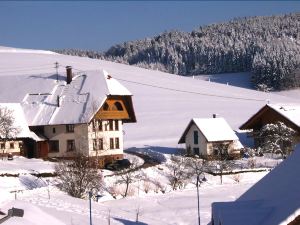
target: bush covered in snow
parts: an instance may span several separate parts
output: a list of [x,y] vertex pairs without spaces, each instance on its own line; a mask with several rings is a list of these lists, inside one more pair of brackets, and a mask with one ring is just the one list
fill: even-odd
[[293,129],[285,125],[285,124],[281,122],[277,122],[273,124],[267,124],[261,128],[259,135],[261,139],[261,144],[260,149],[262,152],[271,153],[279,153],[284,157],[285,157],[290,154],[293,149],[293,140],[296,133]]

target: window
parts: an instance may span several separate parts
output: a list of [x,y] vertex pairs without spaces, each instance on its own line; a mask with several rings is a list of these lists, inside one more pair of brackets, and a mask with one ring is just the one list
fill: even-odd
[[119,111],[123,111],[123,108],[121,103],[119,102],[115,102],[114,105],[118,112]]
[[0,145],[1,149],[5,149],[5,143],[1,143]]
[[194,131],[194,144],[198,144],[198,131]]
[[93,150],[97,150],[98,149],[97,140],[98,139],[93,139]]
[[98,148],[99,146],[99,150],[103,150],[104,149],[103,144],[103,139],[101,138],[97,141],[99,141],[98,145],[99,144]]
[[56,133],[56,128],[52,128],[52,132],[55,133]]
[[93,120],[92,123],[92,130],[95,131],[96,129],[96,120]]
[[73,133],[74,131],[74,124],[69,124],[67,125],[66,126],[66,131],[69,133]]
[[10,149],[14,149],[14,142],[11,142],[10,145]]
[[119,129],[119,121],[117,120],[115,120],[115,130],[118,131]]
[[102,131],[103,129],[102,121],[100,120],[98,120],[98,127],[99,131]]
[[75,140],[67,140],[67,151],[74,151],[75,149]]
[[109,130],[112,131],[113,131],[113,120],[109,120]]
[[51,140],[53,141],[49,141],[49,152],[59,152],[59,141],[57,140]]
[[119,143],[119,138],[115,138],[115,148],[118,149],[120,148]]
[[110,149],[114,149],[114,138],[110,138]]
[[103,110],[106,111],[110,110],[109,109],[109,105],[105,102],[103,106]]

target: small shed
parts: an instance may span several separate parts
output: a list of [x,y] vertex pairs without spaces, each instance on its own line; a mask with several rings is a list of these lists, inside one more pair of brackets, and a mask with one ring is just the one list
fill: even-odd
[[218,150],[220,145],[228,145],[228,154],[238,154],[243,147],[234,131],[233,131],[224,118],[193,118],[189,123],[181,137],[178,143],[181,144],[186,143],[186,148],[187,154],[205,156],[214,155],[218,155]]

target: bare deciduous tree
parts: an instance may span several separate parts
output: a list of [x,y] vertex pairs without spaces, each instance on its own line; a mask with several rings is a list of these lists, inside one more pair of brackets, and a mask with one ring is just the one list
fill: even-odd
[[188,172],[190,177],[195,176],[197,177],[196,182],[195,184],[197,188],[201,183],[202,181],[200,179],[201,175],[203,175],[205,171],[207,165],[207,161],[203,159],[197,158],[188,158],[187,161]]
[[131,164],[128,169],[121,170],[118,178],[116,182],[120,184],[125,184],[125,191],[123,195],[123,197],[126,197],[128,194],[130,184],[134,182],[137,178],[137,174],[136,171],[138,167],[138,162],[134,160]]
[[79,198],[83,198],[87,192],[94,188],[101,190],[103,186],[103,179],[102,175],[100,171],[93,167],[93,163],[91,159],[81,154],[77,154],[73,160],[60,162],[55,168],[56,173],[57,173],[59,180],[58,179],[60,189],[67,192],[71,196]]
[[185,157],[172,155],[170,159],[170,162],[167,163],[167,166],[169,170],[169,172],[167,175],[167,177],[171,186],[173,190],[176,190],[178,188],[182,188],[184,185],[188,177],[187,168],[187,164],[186,159]]
[[228,150],[229,144],[221,144],[214,146],[217,153],[215,164],[216,166],[216,170],[220,177],[220,181],[222,185],[223,182],[223,178],[224,172],[230,170],[234,165],[234,161],[229,159],[230,158],[228,152]]
[[[13,115],[13,111],[9,109],[6,107],[0,107],[0,141],[4,142],[5,146],[8,140],[11,139],[15,138],[20,131],[20,129],[19,128],[14,126],[14,123],[15,119]],[[4,148],[3,151],[3,157],[5,152],[5,150]]]

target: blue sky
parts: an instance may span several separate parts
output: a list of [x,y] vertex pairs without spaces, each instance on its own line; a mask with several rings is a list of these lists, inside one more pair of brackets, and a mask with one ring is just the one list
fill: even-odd
[[105,50],[115,44],[130,40],[142,39],[146,37],[151,37],[167,30],[176,29],[186,31],[191,31],[201,25],[225,21],[237,17],[261,15],[273,15],[294,12],[300,12],[300,1],[212,1],[208,2],[204,1],[166,1],[162,2],[158,1],[149,2],[128,1],[98,2],[94,1],[86,2],[81,1],[73,2],[70,1],[66,2],[7,2],[0,2],[0,45],[7,46],[24,48],[45,49],[76,48],[82,49]]

